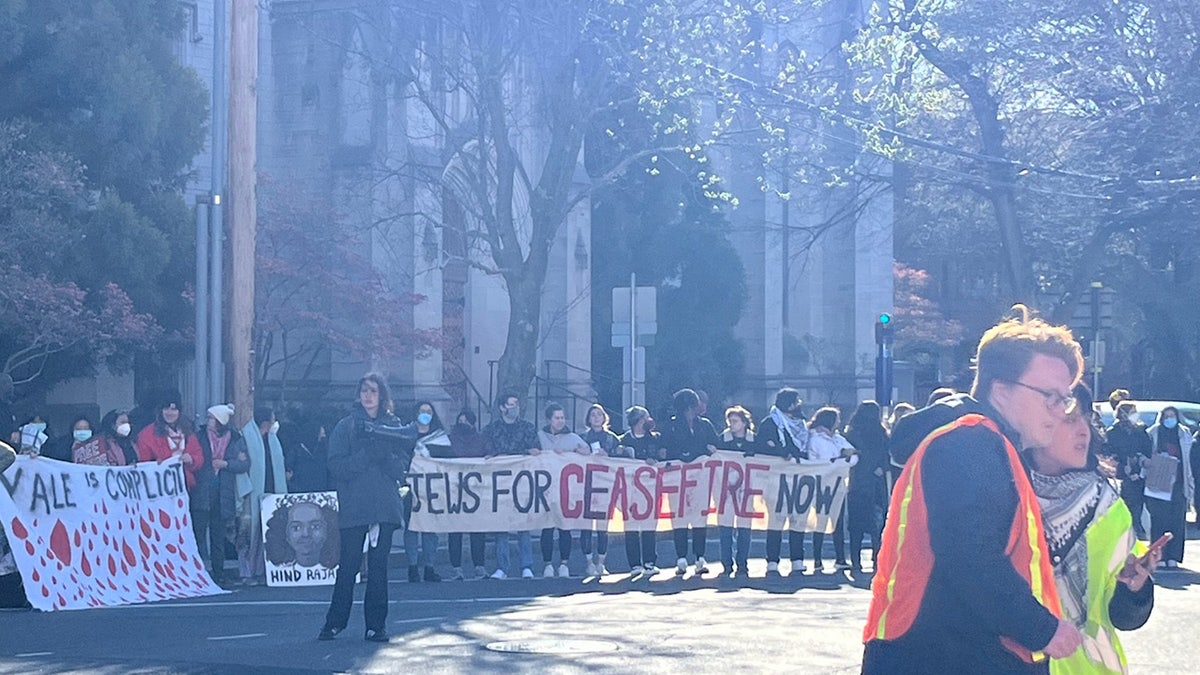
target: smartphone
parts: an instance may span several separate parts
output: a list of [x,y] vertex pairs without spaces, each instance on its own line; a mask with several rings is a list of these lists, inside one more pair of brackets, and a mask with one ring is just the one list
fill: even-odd
[[1167,543],[1173,539],[1173,533],[1169,532],[1165,533],[1148,547],[1147,552],[1142,556],[1145,558],[1155,551],[1163,548]]

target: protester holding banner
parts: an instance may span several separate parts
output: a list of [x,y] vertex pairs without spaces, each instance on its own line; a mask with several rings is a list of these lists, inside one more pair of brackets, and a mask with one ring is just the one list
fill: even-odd
[[388,643],[387,623],[388,605],[388,557],[394,532],[403,522],[403,505],[399,490],[412,460],[400,436],[415,439],[415,426],[400,427],[400,421],[393,415],[389,387],[381,374],[369,373],[360,379],[358,402],[351,414],[339,421],[330,437],[329,468],[337,493],[339,510],[340,552],[338,569],[330,606],[318,639],[331,640],[348,626],[353,601],[355,578],[362,565],[364,541],[368,543],[367,561],[368,567],[367,584],[363,602],[365,623],[364,640]]
[[[608,413],[601,404],[595,403],[589,407],[586,418],[588,427],[582,437],[594,456],[607,456],[614,454],[619,443],[619,438],[610,428],[610,419]],[[604,529],[595,531],[596,549],[595,557],[593,561],[593,531],[589,529],[581,530],[580,545],[587,562],[587,576],[608,575],[605,563],[608,547],[608,532]]]
[[887,471],[890,465],[888,450],[888,434],[883,425],[881,407],[874,401],[864,401],[857,407],[847,426],[845,440],[857,450],[860,458],[856,465],[851,468],[849,489],[847,497],[846,524],[850,537],[850,560],[852,569],[858,573],[862,572],[861,550],[863,534],[870,536],[873,559],[877,561],[888,500]]
[[[535,455],[540,453],[540,442],[537,430],[532,423],[521,419],[520,399],[514,394],[503,392],[497,400],[500,417],[492,421],[482,432],[494,455]],[[533,578],[532,566],[533,559],[531,533],[527,531],[517,532],[518,552],[522,578]],[[496,551],[497,569],[491,578],[498,579],[506,579],[509,560],[508,544],[511,533],[504,532],[496,535]]]
[[[433,567],[439,541],[438,533],[432,532],[415,532],[409,525],[413,508],[413,496],[406,487],[401,487],[404,498],[404,523],[405,527],[403,538],[405,553],[408,560],[408,582],[413,583],[422,582],[422,568],[424,582],[440,582],[441,578]],[[431,402],[421,401],[415,406],[414,415],[418,437],[414,447],[414,456],[445,458],[450,455],[449,449],[450,441],[441,421]]]
[[[30,607],[26,599],[22,582],[4,527],[0,525],[0,608],[9,608]],[[16,451],[11,447],[0,440],[0,474],[16,461]]]
[[[647,409],[641,406],[632,406],[626,411],[625,420],[628,431],[620,437],[616,453],[653,465],[665,458],[665,454],[660,435],[653,430],[653,421]],[[632,531],[626,528],[625,539],[627,559],[631,567],[631,576],[635,577],[644,574],[647,578],[657,573],[656,532],[654,527],[640,531]]]
[[[543,412],[546,424],[539,433],[539,441],[542,451],[560,454],[570,453],[591,454],[591,449],[578,434],[571,431],[566,425],[565,409],[559,403],[550,403]],[[548,578],[555,576],[555,568],[553,562],[555,528],[544,528],[541,533],[541,548],[544,566],[543,576]],[[570,577],[570,572],[568,564],[571,550],[572,536],[570,531],[558,529],[560,563],[557,569],[558,576],[563,578]]]
[[[475,413],[469,410],[463,410],[458,416],[456,423],[449,432],[450,445],[449,450],[453,458],[483,458],[492,453],[487,440],[476,428],[477,420]],[[469,536],[471,559],[475,567],[475,577],[480,578],[487,576],[484,566],[486,535],[482,532],[471,532]],[[450,562],[453,569],[452,579],[457,580],[465,579],[462,567],[462,544],[464,532],[453,532],[448,535],[448,547]]]
[[204,459],[197,437],[183,420],[181,409],[181,396],[177,391],[167,392],[156,414],[155,421],[144,428],[137,436],[136,445],[139,461],[156,461],[160,463],[172,458],[178,458],[183,466],[189,494],[194,487],[196,480],[196,473],[203,465]]
[[[797,390],[784,387],[777,392],[768,416],[760,421],[758,434],[760,450],[763,454],[794,460],[805,456],[809,432],[803,415],[801,398]],[[782,544],[783,530],[769,530],[766,536],[767,575],[778,574]],[[790,531],[788,537],[792,574],[798,574],[803,570],[804,546],[804,532]]]
[[[700,414],[700,399],[695,390],[684,388],[673,395],[673,406],[676,413],[669,421],[663,433],[663,440],[668,461],[691,462],[716,451],[717,434],[711,422]],[[703,526],[689,526],[674,529],[673,535],[677,558],[676,573],[681,575],[687,572],[687,561],[689,530],[691,535],[692,551],[696,561],[694,571],[697,576],[708,572],[706,560],[707,528]]]
[[235,474],[235,498],[238,503],[238,534],[239,574],[243,583],[250,585],[259,585],[265,581],[265,567],[261,515],[262,498],[266,494],[283,494],[287,492],[285,456],[277,435],[280,426],[272,408],[262,407],[255,409],[253,419],[243,427],[235,452],[238,457],[243,451],[250,460],[247,472]]
[[97,466],[121,466],[136,463],[137,455],[130,439],[130,426],[127,415],[124,411],[112,410],[105,415],[96,434],[85,442],[77,444],[72,451],[74,463]]
[[234,410],[231,404],[220,404],[208,408],[205,425],[198,434],[206,465],[197,473],[197,486],[192,503],[193,524],[198,548],[214,579],[219,583],[225,580],[226,542],[231,538],[237,542],[236,477],[247,473],[250,468],[250,460],[240,433],[230,426]]
[[[804,462],[815,463],[826,463],[846,460],[853,467],[858,461],[857,451],[838,431],[840,424],[840,411],[834,406],[825,406],[815,412],[809,424],[809,436],[808,457]],[[846,561],[844,537],[844,510],[838,513],[835,528],[832,536],[835,552],[835,564],[838,570],[850,568]],[[814,573],[820,573],[823,569],[823,546],[825,534],[819,531],[812,534],[814,567]]]
[[[728,408],[725,412],[726,427],[717,444],[718,449],[740,453],[746,457],[753,457],[758,449],[758,444],[754,431],[754,423],[750,412],[741,405]],[[747,522],[746,526],[720,526],[720,540],[721,560],[725,574],[732,577],[739,573],[743,576],[748,576],[748,558],[751,541],[751,529]]]
[[[1151,516],[1151,540],[1155,540],[1167,533],[1172,533],[1173,539],[1164,547],[1164,567],[1175,568],[1183,561],[1187,509],[1193,498],[1193,487],[1191,460],[1193,440],[1192,431],[1180,422],[1178,410],[1172,406],[1167,406],[1160,411],[1157,423],[1147,430],[1152,443],[1151,456],[1147,463],[1145,487],[1145,505]],[[1170,466],[1161,485],[1154,485],[1153,467],[1160,462]]]

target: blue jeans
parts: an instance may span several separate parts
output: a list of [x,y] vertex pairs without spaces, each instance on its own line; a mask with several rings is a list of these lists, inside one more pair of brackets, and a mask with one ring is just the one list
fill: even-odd
[[[403,536],[404,548],[409,566],[433,566],[438,546],[438,534],[433,532],[415,532],[410,529],[413,501],[410,493],[404,501],[404,531]],[[420,550],[418,552],[418,541]]]
[[[533,568],[533,553],[531,533],[526,531],[516,533],[518,552],[521,568]],[[509,564],[509,540],[512,533],[504,532],[496,534],[496,549],[497,569],[507,571]]]
[[[417,532],[406,529],[403,536],[404,548],[409,566],[433,566],[439,542],[439,537],[437,533],[429,532]],[[420,550],[418,551],[418,541]]]
[[[720,531],[720,541],[721,561],[727,573],[735,562],[738,568],[744,571],[747,567],[748,557],[751,541],[751,528],[738,528],[721,526]],[[736,557],[735,554],[735,538],[736,540]]]

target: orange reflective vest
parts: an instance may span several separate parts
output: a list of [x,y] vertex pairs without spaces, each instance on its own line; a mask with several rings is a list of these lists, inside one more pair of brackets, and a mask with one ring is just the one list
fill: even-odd
[[[893,640],[902,636],[911,628],[918,614],[934,564],[934,556],[931,546],[921,467],[925,451],[934,440],[957,429],[982,425],[1003,438],[1019,501],[1011,526],[1006,552],[1015,569],[1030,585],[1033,596],[1055,616],[1061,616],[1061,608],[1044,534],[1039,504],[1016,449],[993,421],[976,412],[959,418],[931,433],[920,445],[895,484],[872,587],[873,597],[863,637],[864,643],[874,640]],[[1028,663],[1045,658],[1040,652],[1032,653],[1009,638],[1000,638],[1006,648]]]

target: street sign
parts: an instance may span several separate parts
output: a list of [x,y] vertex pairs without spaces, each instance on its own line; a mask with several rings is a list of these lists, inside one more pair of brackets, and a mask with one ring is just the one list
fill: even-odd
[[[627,347],[630,343],[630,325],[628,322],[612,323],[611,347]],[[655,342],[655,336],[657,332],[657,323],[653,322],[643,323],[639,321],[638,326],[638,334],[637,344],[640,346],[653,346]]]
[[[636,306],[636,321],[639,326],[639,335],[650,334],[645,332],[642,325],[656,325],[657,317],[657,287],[647,286],[649,287],[637,287],[635,296],[633,299]],[[612,289],[612,320],[614,324],[623,323],[627,325],[630,321],[630,310],[631,298],[630,287],[617,287]],[[624,334],[628,336],[628,328]]]

